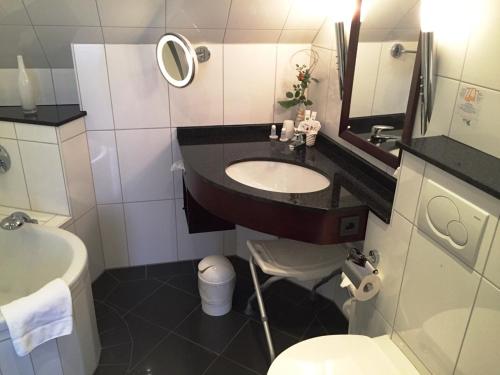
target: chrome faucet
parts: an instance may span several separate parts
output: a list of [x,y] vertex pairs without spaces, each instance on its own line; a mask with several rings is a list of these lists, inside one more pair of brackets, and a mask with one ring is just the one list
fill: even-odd
[[3,219],[0,223],[0,228],[7,230],[13,230],[18,229],[26,223],[38,224],[38,221],[36,219],[32,219],[30,216],[23,212],[15,212]]
[[293,137],[290,144],[289,145],[289,149],[293,151],[294,150],[299,147],[305,145],[305,134],[300,132],[296,132]]
[[392,126],[382,125],[374,125],[376,126],[372,126],[371,131],[370,142],[376,144],[383,143],[390,140],[398,140],[402,137],[398,136],[385,134],[381,133],[386,130],[392,130],[396,129]]

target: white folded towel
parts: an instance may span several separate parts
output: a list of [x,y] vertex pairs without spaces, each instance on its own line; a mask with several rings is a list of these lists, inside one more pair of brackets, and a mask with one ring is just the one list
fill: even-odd
[[24,356],[30,353],[33,349],[47,341],[61,336],[68,335],[72,332],[73,325],[72,310],[72,302],[70,290],[66,284],[62,279],[55,279],[44,286],[33,294],[27,296],[16,300],[6,305],[0,307],[0,310],[7,324],[14,348],[18,356]]

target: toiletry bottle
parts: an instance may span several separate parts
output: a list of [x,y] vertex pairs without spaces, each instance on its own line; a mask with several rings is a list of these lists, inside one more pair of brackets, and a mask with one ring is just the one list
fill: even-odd
[[18,69],[18,88],[22,106],[23,112],[31,114],[37,112],[35,101],[33,85],[26,71],[22,55],[17,55]]
[[271,128],[271,132],[269,136],[269,138],[274,140],[279,138],[278,137],[276,131],[276,125],[273,124]]

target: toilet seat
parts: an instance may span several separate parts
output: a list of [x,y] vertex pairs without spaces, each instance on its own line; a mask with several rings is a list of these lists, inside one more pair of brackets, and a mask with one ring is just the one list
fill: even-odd
[[417,370],[391,340],[388,336],[383,336],[372,339],[366,336],[352,335],[331,335],[318,337],[301,342],[289,348],[279,355],[272,364],[267,375],[369,375],[384,375],[419,374]]

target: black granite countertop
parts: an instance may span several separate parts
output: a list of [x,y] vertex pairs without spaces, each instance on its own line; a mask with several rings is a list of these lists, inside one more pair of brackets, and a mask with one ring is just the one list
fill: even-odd
[[0,106],[0,121],[7,121],[12,122],[33,124],[57,127],[84,116],[88,113],[85,111],[81,111],[79,104],[72,104],[70,105],[41,105],[37,106],[37,113],[33,114],[24,114],[20,106]]
[[[389,222],[390,218],[395,187],[393,179],[366,165],[333,141],[321,135],[319,136],[315,147],[304,147],[291,151],[286,143],[268,140],[269,126],[257,126],[234,126],[178,128],[178,138],[184,162],[186,166],[195,170],[200,176],[221,188],[242,194],[253,199],[266,200],[313,210],[330,211],[366,206],[385,222]],[[246,160],[271,160],[287,162],[307,167],[322,173],[330,179],[330,187],[317,192],[294,194],[273,192],[252,188],[233,180],[225,174],[225,168],[232,163]]]
[[469,146],[446,136],[435,136],[433,137],[417,138],[408,143],[399,143],[402,149],[413,154],[474,186],[483,191],[495,197],[500,199],[500,159]]

